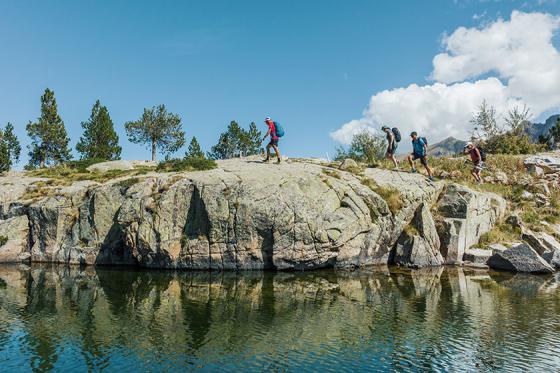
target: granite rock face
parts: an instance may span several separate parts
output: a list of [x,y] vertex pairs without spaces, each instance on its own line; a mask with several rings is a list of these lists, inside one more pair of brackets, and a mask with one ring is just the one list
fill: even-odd
[[[215,170],[195,172],[151,174],[101,183],[86,181],[55,187],[43,197],[28,197],[25,193],[36,181],[20,175],[23,187],[0,198],[0,228],[9,226],[11,247],[0,261],[24,260],[78,264],[121,264],[155,268],[211,269],[259,269],[302,270],[329,267],[353,267],[388,263],[395,254],[397,242],[408,225],[413,224],[419,232],[415,251],[423,254],[413,258],[414,266],[441,265],[440,243],[431,210],[447,211],[450,219],[460,221],[468,234],[468,243],[474,243],[493,223],[501,213],[502,201],[492,195],[475,192],[452,184],[444,190],[444,182],[430,183],[421,175],[366,168],[362,176],[330,168],[316,162],[294,161],[280,165],[270,165],[240,159],[221,161]],[[369,188],[372,180],[377,187],[397,189],[400,206],[393,212],[377,188]],[[459,190],[469,202],[463,205],[452,201]],[[491,203],[490,207],[482,206],[483,202]],[[5,180],[0,177],[0,188]]]
[[414,234],[410,234],[406,229],[402,234],[397,243],[394,258],[394,263],[400,265],[414,268],[418,268],[443,265],[444,261],[440,251],[440,241],[433,218],[426,204],[422,204],[418,209],[411,224]]
[[438,201],[438,213],[441,218],[438,229],[441,240],[441,251],[446,264],[461,264],[465,250],[476,244],[481,236],[492,229],[499,219],[504,216],[506,209],[506,201],[496,194],[477,192],[458,184],[449,184]]
[[12,217],[4,220],[0,220],[0,263],[14,263],[29,259],[29,256],[27,248],[28,226],[28,217],[24,215],[22,216]]

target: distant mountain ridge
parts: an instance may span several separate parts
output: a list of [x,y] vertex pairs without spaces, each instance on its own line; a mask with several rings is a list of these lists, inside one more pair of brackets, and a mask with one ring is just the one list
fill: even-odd
[[460,140],[453,137],[449,137],[441,141],[428,147],[428,154],[434,156],[447,156],[454,155],[463,151],[465,145],[466,145],[467,141]]
[[528,127],[527,132],[534,142],[539,140],[539,136],[544,135],[548,135],[551,128],[555,125],[557,121],[560,116],[560,114],[550,116],[544,123],[533,123]]

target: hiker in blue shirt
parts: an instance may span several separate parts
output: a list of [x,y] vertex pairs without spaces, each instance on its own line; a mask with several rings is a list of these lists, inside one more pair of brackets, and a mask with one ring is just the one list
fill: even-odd
[[431,168],[428,166],[427,159],[427,143],[426,139],[422,137],[418,137],[417,132],[412,132],[410,135],[412,139],[412,143],[413,151],[407,158],[411,167],[411,172],[415,173],[416,171],[414,160],[420,159],[421,164],[424,166],[428,174],[430,180],[434,180]]

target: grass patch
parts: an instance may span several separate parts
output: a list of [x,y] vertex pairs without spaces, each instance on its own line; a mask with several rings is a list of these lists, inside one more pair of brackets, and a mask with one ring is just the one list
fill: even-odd
[[132,170],[111,170],[104,172],[90,172],[86,169],[93,164],[106,161],[104,160],[88,160],[72,161],[56,166],[29,171],[26,176],[47,178],[53,180],[51,185],[42,185],[45,186],[60,185],[58,186],[70,185],[74,182],[90,180],[89,181],[103,182],[117,178],[127,176],[143,175],[149,172],[154,171],[155,167],[145,166],[140,166],[136,167]]
[[173,172],[194,171],[198,171],[215,169],[217,167],[217,163],[213,160],[208,159],[204,158],[189,158],[187,159],[174,159],[161,162],[157,165],[156,171],[163,172]]
[[0,247],[4,245],[8,242],[8,237],[1,235],[0,236]]
[[341,176],[339,172],[337,171],[335,171],[325,168],[322,169],[323,174],[328,175],[326,176],[332,177],[337,179],[341,179]]
[[138,183],[139,181],[139,179],[134,177],[133,178],[125,179],[118,182],[115,184],[126,191],[127,190],[132,186]]
[[483,247],[489,245],[498,243],[503,244],[512,243],[516,242],[520,240],[521,230],[510,225],[506,223],[498,223],[493,229],[486,233],[481,236],[479,240],[479,245]]
[[379,186],[374,180],[366,178],[362,180],[362,184],[368,187],[384,199],[388,206],[390,211],[394,215],[403,208],[403,202],[402,197],[399,190],[393,187]]
[[420,234],[416,227],[413,227],[415,226],[408,224],[403,230],[404,233],[409,237],[419,236]]

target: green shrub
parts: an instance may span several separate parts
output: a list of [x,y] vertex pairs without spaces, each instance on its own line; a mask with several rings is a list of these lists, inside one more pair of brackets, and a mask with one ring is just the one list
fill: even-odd
[[185,159],[173,159],[158,163],[156,170],[162,172],[170,172],[193,171],[198,171],[215,169],[217,166],[217,164],[214,160],[202,158],[189,158]]
[[511,154],[515,155],[520,154],[533,154],[543,150],[546,147],[541,144],[533,143],[527,134],[520,135],[510,132],[507,133],[500,134],[490,138],[484,142],[483,147],[488,153],[495,154]]
[[0,235],[0,247],[6,244],[8,240],[8,237]]

